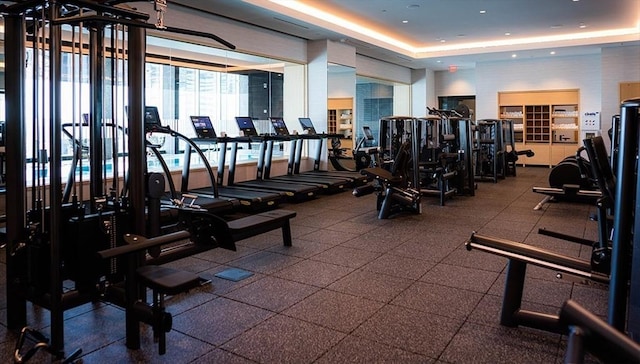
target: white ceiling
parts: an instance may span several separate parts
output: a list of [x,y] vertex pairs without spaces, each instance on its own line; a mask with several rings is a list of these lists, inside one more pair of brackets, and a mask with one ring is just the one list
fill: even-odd
[[[178,4],[310,40],[329,39],[353,45],[360,54],[413,68],[446,69],[453,64],[460,69],[471,68],[478,62],[512,59],[514,54],[519,59],[599,53],[602,47],[640,43],[640,0],[400,0],[172,0],[169,4]],[[303,5],[313,9],[311,16],[290,8],[291,5]],[[357,31],[360,26],[364,32],[374,32],[368,35]]]

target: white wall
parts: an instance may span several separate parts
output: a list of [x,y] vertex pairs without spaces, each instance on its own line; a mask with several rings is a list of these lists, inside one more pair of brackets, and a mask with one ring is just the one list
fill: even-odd
[[355,98],[356,81],[355,68],[351,71],[339,72],[330,72],[328,78],[328,82],[329,86],[328,91],[328,98]]
[[327,126],[327,106],[328,84],[328,70],[327,47],[326,41],[317,41],[309,42],[308,47],[308,68],[307,76],[308,84],[309,116],[313,121],[317,131],[326,130]]
[[[165,25],[181,28],[212,33],[236,46],[238,51],[258,55],[269,56],[293,62],[306,63],[307,57],[306,41],[300,38],[286,35],[281,33],[224,18],[172,4],[165,15]],[[179,40],[183,40],[225,49],[226,48],[215,41],[199,37],[191,37],[172,33],[164,35]],[[154,22],[156,13],[151,2],[134,3],[138,11],[149,14]],[[149,31],[149,34],[156,33],[162,34],[164,32]]]
[[[412,70],[411,95],[412,95],[411,106],[411,116],[421,116],[426,114],[427,100],[427,87],[428,89],[427,74],[428,70],[422,69]],[[433,87],[430,88],[432,91]]]
[[602,101],[601,118],[603,126],[603,130],[608,130],[611,125],[612,116],[620,113],[620,101],[619,84],[623,82],[640,82],[640,46],[624,46],[626,47],[603,48],[601,64],[602,72]]
[[411,69],[381,61],[361,55],[356,55],[356,73],[360,76],[369,77],[384,80],[408,84],[411,84]]
[[436,103],[428,106],[433,107],[438,107],[437,100],[437,96],[459,96],[476,95],[476,73],[475,69],[462,69],[455,72],[441,71],[435,72],[435,97]]
[[[580,110],[601,110],[601,77],[600,54],[527,60],[515,60],[500,62],[478,63],[475,70],[476,104],[476,119],[498,118],[498,92],[503,91],[556,90],[565,89],[580,89]],[[447,85],[437,85],[437,89],[448,89]]]
[[331,41],[327,41],[328,62],[355,68],[356,66],[356,52],[355,47],[348,44],[337,42]]

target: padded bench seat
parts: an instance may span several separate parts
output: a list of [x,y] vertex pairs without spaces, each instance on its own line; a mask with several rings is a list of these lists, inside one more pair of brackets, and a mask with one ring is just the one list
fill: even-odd
[[146,265],[137,269],[136,272],[142,284],[155,291],[158,291],[168,295],[175,295],[187,291],[200,285],[202,281],[199,276],[191,272],[183,271],[162,266]]
[[278,209],[260,213],[227,222],[230,235],[234,242],[241,240],[263,233],[277,229],[282,229],[283,241],[285,246],[292,246],[290,219],[296,216],[296,212],[290,210]]

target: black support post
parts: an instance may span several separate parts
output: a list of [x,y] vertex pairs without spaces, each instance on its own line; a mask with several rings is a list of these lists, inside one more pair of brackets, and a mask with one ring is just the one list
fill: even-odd
[[[128,113],[129,123],[128,127],[129,137],[128,146],[129,152],[130,194],[129,194],[134,233],[145,236],[145,207],[146,185],[145,181],[146,163],[146,155],[144,121],[144,102],[146,38],[145,29],[131,26],[128,30],[128,77],[129,81],[128,94]],[[135,279],[127,279],[126,344],[128,348],[135,349],[140,347],[140,340],[139,323],[133,308],[138,298],[138,293]],[[135,277],[135,272],[129,272],[130,277]]]
[[[613,303],[610,296],[609,307],[615,304],[621,309],[626,301],[626,277],[629,282],[629,295],[626,325],[627,330],[635,341],[640,342],[640,218],[640,208],[638,204],[640,200],[640,181],[636,156],[637,149],[640,145],[640,134],[638,128],[640,121],[640,98],[632,100],[628,100],[622,103],[620,118],[622,128],[620,138],[619,153],[617,157],[618,168],[616,170],[616,188],[617,188],[621,178],[628,178],[632,195],[625,197],[621,196],[622,200],[618,199],[618,189],[616,193],[614,232],[611,270],[616,272],[615,281],[615,288],[623,291],[616,292]],[[614,316],[615,322],[610,318],[609,323],[625,325],[624,316]],[[622,205],[630,212],[626,215],[618,215],[618,209],[622,209]],[[623,235],[617,230],[626,226],[627,235]],[[632,168],[625,172],[620,168],[627,165]],[[630,145],[622,145],[629,142],[634,142]],[[614,283],[614,278],[612,274],[612,288]],[[620,222],[619,217],[624,217]],[[630,131],[633,135],[627,135]],[[614,327],[620,329],[619,325]],[[623,263],[623,267],[618,266]]]
[[6,273],[7,325],[9,329],[19,329],[26,325],[26,299],[24,293],[23,273],[26,269],[26,263],[23,259],[25,254],[15,254],[20,244],[26,240],[24,227],[26,223],[25,183],[26,177],[25,166],[26,162],[25,123],[25,81],[26,77],[25,60],[26,49],[24,40],[26,36],[23,16],[15,15],[4,15],[5,37],[5,78],[6,154],[7,173],[6,186],[7,243],[6,248]]
[[[90,28],[89,44],[90,80],[90,111],[89,130],[91,143],[90,144],[90,165],[95,167],[103,165],[103,153],[102,130],[104,87],[104,30],[101,26],[94,28]],[[90,196],[92,200],[90,202],[91,212],[96,212],[95,199],[105,195],[103,188],[102,168],[90,168]]]
[[60,236],[62,217],[61,211],[62,207],[61,166],[62,155],[61,150],[61,54],[61,26],[50,22],[59,16],[60,6],[57,2],[51,1],[49,9],[49,80],[49,123],[50,153],[49,166],[50,188],[50,217],[51,221],[49,234],[51,263],[50,282],[51,347],[56,350],[64,350],[64,310],[62,302],[62,246]]
[[620,331],[625,331],[627,316],[628,287],[630,276],[630,269],[632,245],[640,245],[638,235],[632,236],[634,225],[634,205],[636,201],[636,177],[638,138],[638,117],[640,98],[622,103],[621,108],[621,123],[616,182],[614,212],[614,231],[612,245],[611,270],[611,280],[609,288],[608,323]]
[[507,273],[504,291],[502,308],[500,322],[501,325],[509,327],[514,327],[518,326],[517,314],[521,308],[522,299],[524,290],[524,284],[526,272],[526,263],[516,260],[510,259],[507,268]]

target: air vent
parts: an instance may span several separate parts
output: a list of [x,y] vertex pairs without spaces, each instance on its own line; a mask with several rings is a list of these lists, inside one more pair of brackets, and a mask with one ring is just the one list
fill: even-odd
[[310,29],[306,26],[292,22],[288,20],[276,17],[274,17],[274,19],[294,26],[308,30]]

